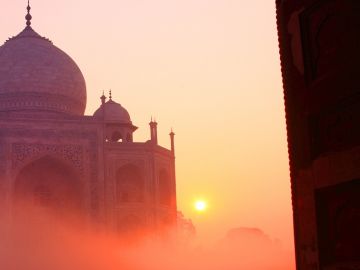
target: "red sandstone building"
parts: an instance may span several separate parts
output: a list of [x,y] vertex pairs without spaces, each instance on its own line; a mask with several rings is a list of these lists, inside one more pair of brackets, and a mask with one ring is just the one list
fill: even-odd
[[360,269],[360,67],[360,0],[277,0],[277,17],[284,90],[291,176],[297,270],[353,270]]
[[174,133],[171,132],[171,151],[157,144],[157,122],[150,121],[151,140],[143,143],[133,141],[133,134],[136,130],[126,109],[112,99],[111,94],[108,100],[102,95],[100,106],[92,116],[84,115],[86,103],[86,85],[83,75],[74,61],[49,40],[40,36],[31,27],[31,14],[26,15],[27,25],[21,33],[9,39],[0,48],[0,198],[0,210],[12,221],[17,213],[15,206],[17,202],[37,208],[52,209],[58,214],[74,211],[89,223],[100,223],[113,230],[126,231],[136,229],[156,229],[176,221],[175,161],[174,154]]

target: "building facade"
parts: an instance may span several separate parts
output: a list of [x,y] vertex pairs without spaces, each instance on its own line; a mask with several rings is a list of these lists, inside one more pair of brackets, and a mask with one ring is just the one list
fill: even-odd
[[157,230],[163,226],[176,222],[176,197],[175,176],[174,133],[170,132],[171,150],[166,149],[157,144],[157,122],[150,121],[151,139],[145,142],[133,142],[133,134],[136,130],[126,109],[112,99],[111,92],[108,100],[103,94],[99,107],[92,116],[84,115],[86,103],[86,84],[81,71],[73,60],[50,41],[36,33],[31,26],[30,6],[28,6],[25,29],[18,35],[7,40],[0,48],[0,210],[11,221],[15,220],[18,213],[25,210],[27,206],[54,210],[56,214],[74,213],[90,224],[95,223],[103,224],[108,228],[121,232],[143,229]]
[[284,90],[290,164],[297,269],[306,270],[349,270],[360,269],[360,110],[360,1],[348,0],[276,0],[277,19]]

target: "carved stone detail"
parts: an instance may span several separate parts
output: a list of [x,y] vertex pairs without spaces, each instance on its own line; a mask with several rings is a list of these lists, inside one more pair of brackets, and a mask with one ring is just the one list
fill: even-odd
[[0,137],[5,138],[12,138],[12,140],[19,138],[37,139],[40,138],[50,138],[54,140],[62,139],[82,141],[85,145],[64,143],[65,144],[47,144],[14,142],[11,146],[11,169],[15,170],[27,162],[37,157],[48,154],[62,158],[77,168],[81,174],[89,184],[90,200],[89,199],[91,215],[94,220],[99,220],[100,216],[100,206],[104,203],[101,195],[101,186],[98,177],[98,138],[95,130],[83,131],[79,131],[72,129],[62,129],[58,130],[50,129],[29,129],[26,125],[20,126],[0,129]]
[[32,111],[38,111],[45,110],[53,112],[66,113],[71,115],[75,114],[76,115],[81,114],[84,106],[84,104],[65,96],[46,93],[19,93],[14,93],[0,94],[0,111],[12,111],[17,110],[22,112],[27,110]]
[[40,144],[13,143],[12,146],[12,168],[14,169],[25,163],[26,161],[35,157],[39,157],[48,154],[58,157],[60,157],[72,164],[78,169],[82,175],[84,171],[83,160],[83,150],[82,146],[78,145],[62,145]]

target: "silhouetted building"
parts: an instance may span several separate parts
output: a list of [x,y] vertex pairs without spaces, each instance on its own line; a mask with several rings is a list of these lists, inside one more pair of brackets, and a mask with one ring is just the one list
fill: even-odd
[[133,124],[127,111],[110,96],[108,100],[102,95],[100,106],[92,116],[84,115],[86,103],[86,86],[82,73],[74,61],[49,40],[40,36],[31,27],[30,7],[28,6],[27,25],[21,33],[9,39],[0,48],[0,192],[2,217],[7,216],[12,222],[20,212],[25,211],[27,206],[34,208],[48,209],[60,216],[74,213],[90,224],[95,223],[105,224],[109,228],[122,232],[146,229],[157,230],[176,222],[175,160],[174,153],[174,133],[171,132],[171,151],[157,144],[157,122],[150,121],[151,140],[143,143],[133,141],[133,134],[137,128]]
[[297,268],[303,270],[318,269],[331,270],[340,269],[345,270],[360,269],[360,67],[360,1],[352,0],[277,0],[277,17],[284,90],[291,176]]

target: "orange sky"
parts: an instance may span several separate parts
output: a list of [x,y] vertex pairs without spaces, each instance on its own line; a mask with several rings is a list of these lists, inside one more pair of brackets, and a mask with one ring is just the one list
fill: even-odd
[[[285,247],[292,248],[293,235],[283,99],[275,19],[275,1],[261,0],[106,0],[99,1],[71,0],[54,1],[41,0],[32,0],[33,28],[40,34],[49,38],[76,61],[85,76],[88,94],[87,114],[92,114],[99,105],[102,90],[113,89],[113,98],[129,110],[133,123],[140,128],[135,134],[135,141],[146,141],[149,137],[148,123],[152,114],[159,123],[159,144],[169,147],[168,134],[172,126],[176,134],[177,180],[178,208],[188,217],[193,219],[200,239],[215,240],[222,237],[228,229],[240,226],[259,227],[271,237],[280,239]],[[22,30],[25,25],[26,0],[1,1],[0,32],[0,41],[4,41]],[[195,213],[192,202],[200,196],[209,201],[209,209],[203,214]]]

